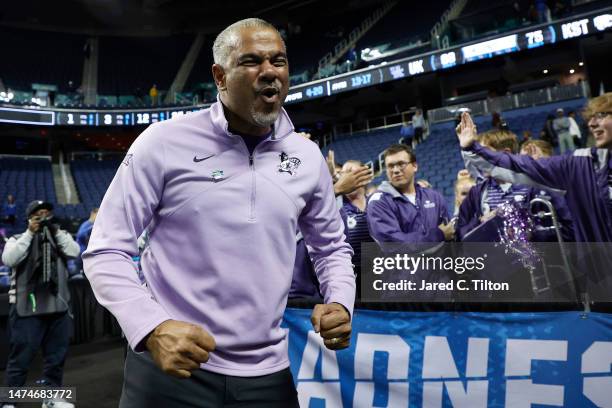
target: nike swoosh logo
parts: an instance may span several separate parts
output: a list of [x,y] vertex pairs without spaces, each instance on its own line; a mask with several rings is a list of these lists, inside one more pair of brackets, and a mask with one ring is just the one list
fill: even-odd
[[197,163],[208,159],[214,156],[214,154],[203,158],[197,158],[197,156],[194,156],[193,161]]

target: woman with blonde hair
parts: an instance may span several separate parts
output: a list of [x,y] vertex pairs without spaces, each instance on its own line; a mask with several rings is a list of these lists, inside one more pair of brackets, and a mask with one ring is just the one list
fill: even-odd
[[464,169],[458,173],[454,188],[455,196],[454,216],[458,216],[460,206],[463,201],[467,196],[470,190],[476,183],[474,179],[470,177],[468,172]]

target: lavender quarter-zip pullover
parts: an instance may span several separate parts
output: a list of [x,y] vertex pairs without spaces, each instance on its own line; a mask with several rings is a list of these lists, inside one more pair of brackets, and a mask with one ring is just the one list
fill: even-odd
[[[332,182],[324,159],[316,144],[296,134],[286,112],[282,110],[271,135],[256,146],[251,155],[240,136],[230,133],[221,102],[217,102],[208,109],[152,125],[141,134],[130,148],[103,199],[84,258],[84,268],[98,301],[116,316],[132,348],[138,350],[141,342],[156,326],[170,318],[199,325],[213,336],[217,346],[201,369],[223,374],[239,376],[259,376],[279,371],[289,366],[286,333],[280,326],[291,282],[296,247],[295,238],[298,227],[304,235],[326,303],[339,302],[352,314],[355,294],[355,279],[351,264],[352,249],[345,241],[342,222],[335,203]],[[138,255],[137,239],[146,227],[151,241],[140,259],[147,285],[140,284],[132,257]]]

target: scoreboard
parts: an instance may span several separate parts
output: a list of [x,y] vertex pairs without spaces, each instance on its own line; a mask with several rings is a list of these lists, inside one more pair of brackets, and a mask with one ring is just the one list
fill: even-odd
[[211,105],[192,106],[183,108],[138,110],[111,110],[107,111],[93,110],[73,110],[57,109],[51,110],[32,108],[22,108],[0,107],[0,122],[20,124],[50,126],[54,125],[65,126],[123,126],[146,125],[183,115],[203,109]]
[[55,125],[55,113],[52,111],[33,109],[7,108],[2,108],[0,108],[0,122],[36,125]]
[[450,68],[475,61],[491,58],[500,55],[531,49],[612,29],[612,6],[596,12],[576,16],[550,24],[542,24],[490,38],[440,51],[431,52],[386,63],[333,77],[329,79],[316,81],[291,88],[285,103],[289,104],[332,95],[403,78]]
[[127,111],[123,110],[103,111],[93,111],[95,110],[84,111],[56,110],[56,125],[69,126],[73,125],[82,126],[120,126],[147,125],[168,119],[207,107],[209,105],[203,105],[200,107],[191,107],[183,109],[176,108],[170,109],[156,109]]
[[[293,104],[372,86],[383,83],[431,72],[448,69],[456,66],[501,55],[539,47],[606,31],[612,29],[612,6],[593,12],[572,17],[549,24],[541,24],[440,51],[436,51],[409,57],[356,71],[291,87],[284,104]],[[132,126],[145,125],[169,119],[208,107],[208,104],[181,108],[122,110],[79,110],[0,107],[0,122],[36,125],[85,126]]]

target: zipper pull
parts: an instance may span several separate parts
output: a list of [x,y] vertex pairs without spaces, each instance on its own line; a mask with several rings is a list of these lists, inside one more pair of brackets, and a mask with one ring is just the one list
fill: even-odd
[[249,163],[251,167],[253,164],[253,157],[251,154],[249,157]]

